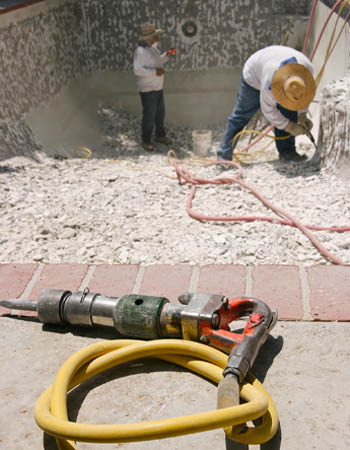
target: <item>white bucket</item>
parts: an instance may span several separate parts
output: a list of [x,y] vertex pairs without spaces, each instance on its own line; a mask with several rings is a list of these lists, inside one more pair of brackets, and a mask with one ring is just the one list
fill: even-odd
[[192,135],[193,153],[199,156],[207,156],[209,153],[211,149],[212,143],[212,132],[209,130],[201,129],[197,129],[199,130],[193,130]]

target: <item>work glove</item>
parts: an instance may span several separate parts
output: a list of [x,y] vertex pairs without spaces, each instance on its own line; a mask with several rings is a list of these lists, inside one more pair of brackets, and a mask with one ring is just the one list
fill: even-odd
[[162,76],[164,73],[164,69],[162,68],[156,68],[156,75],[158,76]]
[[304,128],[309,132],[310,132],[313,126],[313,122],[308,118],[306,113],[300,113],[298,116],[298,124],[302,126]]
[[300,125],[294,122],[290,121],[289,122],[285,129],[286,132],[293,136],[299,136],[297,135],[307,134],[307,131]]

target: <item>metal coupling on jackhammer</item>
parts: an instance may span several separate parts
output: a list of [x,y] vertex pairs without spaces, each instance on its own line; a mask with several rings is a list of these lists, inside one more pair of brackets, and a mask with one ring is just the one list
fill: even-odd
[[155,339],[163,337],[159,326],[160,320],[160,313],[164,305],[170,301],[163,297],[158,297],[129,294],[122,297],[111,297],[102,295],[98,293],[91,293],[88,289],[74,293],[67,291],[52,289],[44,289],[40,295],[37,304],[37,311],[39,320],[44,323],[53,324],[94,327],[96,326],[113,327],[120,335],[145,339]]

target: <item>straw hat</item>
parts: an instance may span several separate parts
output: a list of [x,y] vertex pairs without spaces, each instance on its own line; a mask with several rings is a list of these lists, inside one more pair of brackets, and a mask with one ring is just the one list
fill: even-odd
[[283,107],[290,110],[295,111],[306,109],[315,96],[316,86],[312,73],[303,65],[296,63],[287,63],[278,69],[273,76],[271,88],[276,101]]
[[140,34],[139,39],[141,41],[148,41],[152,39],[154,35],[155,36],[164,31],[163,29],[156,29],[154,25],[152,24],[147,24],[143,26],[142,26],[140,30]]

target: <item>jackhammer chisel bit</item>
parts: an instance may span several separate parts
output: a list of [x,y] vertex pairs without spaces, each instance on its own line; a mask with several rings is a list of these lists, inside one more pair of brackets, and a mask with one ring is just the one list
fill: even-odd
[[37,311],[37,303],[36,301],[32,301],[17,299],[7,299],[9,300],[4,300],[0,301],[0,306],[2,306],[9,309],[18,310],[33,311]]

